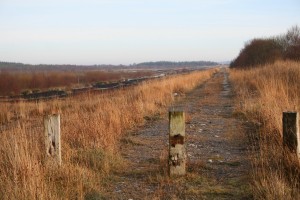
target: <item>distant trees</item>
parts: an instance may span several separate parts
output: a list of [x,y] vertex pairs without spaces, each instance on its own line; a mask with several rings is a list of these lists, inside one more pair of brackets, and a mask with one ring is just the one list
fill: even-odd
[[240,52],[237,58],[231,62],[230,67],[235,68],[241,68],[250,67],[262,64],[273,63],[277,60],[286,59],[296,60],[300,60],[300,30],[298,26],[295,26],[288,30],[286,34],[272,38],[264,39],[254,39],[247,43],[246,43],[244,48]]
[[292,27],[287,33],[284,38],[285,45],[284,54],[287,59],[300,60],[300,30],[298,26],[294,26],[296,27]]
[[135,67],[142,67],[140,68],[147,67],[159,67],[164,68],[181,67],[190,67],[207,66],[211,66],[218,65],[218,63],[209,61],[188,61],[178,62],[162,61],[159,61],[155,62],[145,62],[137,64],[135,64]]
[[13,71],[23,71],[21,72],[30,71],[28,72],[37,71],[67,71],[82,70],[86,71],[88,70],[92,71],[96,70],[109,69],[109,70],[114,69],[128,69],[133,67],[142,68],[149,68],[154,67],[167,68],[190,67],[207,66],[211,66],[218,65],[218,63],[217,62],[205,61],[190,61],[176,62],[166,61],[150,62],[146,62],[130,65],[68,65],[70,64],[62,65],[51,65],[43,64],[35,65],[19,63],[7,62],[1,62],[0,60],[0,71],[4,70]]

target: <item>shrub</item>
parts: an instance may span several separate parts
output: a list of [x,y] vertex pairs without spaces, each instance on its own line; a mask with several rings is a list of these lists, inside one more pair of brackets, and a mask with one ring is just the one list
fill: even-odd
[[269,63],[273,63],[277,60],[282,58],[282,50],[280,46],[275,40],[271,39],[254,39],[245,45],[244,49],[242,49],[238,57],[231,63],[231,67],[248,67],[256,65],[264,64]]
[[298,26],[295,26],[288,30],[286,34],[266,39],[254,39],[247,43],[246,43],[244,48],[240,52],[237,58],[232,61],[230,65],[231,68],[247,68],[259,65],[270,64],[274,63],[277,60],[288,60],[286,59],[300,61],[300,30]]

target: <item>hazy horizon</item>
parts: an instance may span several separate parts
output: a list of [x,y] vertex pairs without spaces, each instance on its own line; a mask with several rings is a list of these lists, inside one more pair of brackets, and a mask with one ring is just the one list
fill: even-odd
[[284,33],[292,26],[299,24],[300,14],[300,3],[296,0],[279,1],[281,0],[270,1],[246,0],[242,1],[234,0],[224,0],[200,1],[192,0],[183,1],[175,0],[153,1],[125,0],[89,0],[85,1],[73,0],[46,0],[42,1],[34,0],[23,1],[19,0],[2,0],[0,4],[0,61],[19,62],[29,64],[65,64],[88,65],[101,64],[126,65],[136,63],[152,61],[211,61],[218,62],[229,61],[235,58],[246,41],[254,38],[275,36]]
[[219,62],[207,60],[202,60],[194,61],[196,60],[188,61],[184,60],[180,61],[170,61],[166,60],[152,61],[146,61],[133,63],[125,64],[120,63],[120,64],[103,63],[89,64],[78,64],[60,63],[38,63],[34,64],[30,63],[26,63],[15,61],[10,61],[0,60],[0,62],[7,63],[12,63],[10,64],[17,63],[15,64],[33,65],[69,65],[87,66],[89,66],[100,65],[98,66],[104,65],[102,66],[108,65],[119,66],[117,65],[132,66],[137,65],[145,63],[151,63],[168,62],[172,62],[176,63],[185,62],[209,62],[221,64],[227,63],[229,61],[221,61]]

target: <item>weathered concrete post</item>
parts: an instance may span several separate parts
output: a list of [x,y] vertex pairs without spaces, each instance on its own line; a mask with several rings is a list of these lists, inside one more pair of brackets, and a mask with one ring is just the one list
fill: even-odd
[[293,152],[297,153],[298,158],[300,158],[300,149],[299,126],[299,117],[298,112],[283,112],[283,146],[286,147]]
[[186,171],[186,160],[185,139],[185,116],[183,111],[169,111],[169,175],[172,176],[181,175],[185,175]]
[[45,140],[46,152],[47,158],[51,160],[59,165],[61,165],[62,161],[61,156],[61,145],[60,136],[61,138],[60,131],[60,115],[58,114],[54,114],[56,115],[51,115],[45,116],[44,121],[44,130]]

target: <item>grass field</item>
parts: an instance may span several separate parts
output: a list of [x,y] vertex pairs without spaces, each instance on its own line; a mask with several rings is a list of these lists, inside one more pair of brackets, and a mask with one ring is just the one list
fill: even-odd
[[[96,95],[88,94],[62,100],[55,100],[35,102],[0,103],[0,126],[1,135],[0,146],[0,196],[4,199],[85,199],[101,198],[101,192],[110,177],[111,172],[120,169],[126,164],[120,155],[119,150],[120,139],[125,136],[128,131],[133,130],[144,124],[145,120],[159,114],[165,113],[174,100],[174,93],[185,93],[207,80],[214,73],[213,69],[184,75],[180,75],[164,79],[145,82],[137,86]],[[63,163],[61,167],[46,165],[45,161],[43,135],[43,116],[52,113],[61,113],[62,145],[62,157]]]
[[251,121],[252,129],[250,134],[252,142],[254,155],[252,159],[253,170],[252,174],[254,178],[253,185],[253,191],[255,199],[299,199],[300,195],[299,176],[300,178],[299,162],[294,154],[287,153],[283,154],[284,150],[282,146],[282,111],[299,111],[300,101],[300,62],[279,61],[271,65],[260,66],[246,70],[230,70],[230,79],[234,86],[236,94],[236,112],[239,117],[244,117],[246,121]]

